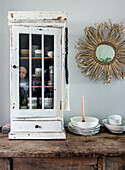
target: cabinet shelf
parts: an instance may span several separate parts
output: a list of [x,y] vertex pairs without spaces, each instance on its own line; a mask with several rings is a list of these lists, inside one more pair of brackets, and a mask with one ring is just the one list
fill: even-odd
[[[37,59],[35,60],[39,59],[42,59],[42,57],[32,57],[32,59]],[[44,57],[44,59],[54,59],[54,57]],[[29,57],[20,57],[20,59],[29,59]]]
[[[31,88],[42,88],[42,86],[31,86]],[[43,86],[46,88],[53,88],[55,86]],[[20,86],[20,88],[29,88],[29,86]]]

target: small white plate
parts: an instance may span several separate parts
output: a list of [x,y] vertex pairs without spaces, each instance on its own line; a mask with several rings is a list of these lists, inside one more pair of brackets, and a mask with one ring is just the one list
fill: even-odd
[[68,124],[68,130],[73,133],[81,135],[86,135],[84,136],[88,135],[86,136],[90,135],[94,135],[99,132],[100,128],[100,127],[99,123],[95,128],[91,129],[83,129],[76,127],[74,127],[71,123],[70,121]]
[[87,129],[89,128],[80,128],[76,126],[73,125],[72,122],[69,122],[68,125],[69,126],[73,129],[75,130],[86,131],[93,131],[97,129],[100,129],[100,124],[99,124],[96,126],[92,128]]
[[125,131],[125,120],[122,120],[122,121],[121,125],[116,125],[118,126],[114,125],[109,124],[109,123],[108,119],[104,119],[103,121],[102,119],[102,122],[108,130],[109,130],[113,133],[123,133],[121,132]]

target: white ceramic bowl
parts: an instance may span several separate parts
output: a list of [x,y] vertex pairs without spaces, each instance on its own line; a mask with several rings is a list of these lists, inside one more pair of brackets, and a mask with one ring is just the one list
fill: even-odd
[[53,57],[54,55],[54,51],[49,51],[47,55],[50,57]]
[[35,57],[41,57],[42,51],[43,50],[37,49],[35,51],[34,49]]
[[51,108],[53,105],[53,98],[44,98],[44,106],[47,110],[47,108]]
[[22,57],[29,57],[29,50],[27,49],[21,49],[21,53]]
[[102,119],[102,122],[108,130],[109,130],[114,133],[123,133],[121,132],[125,131],[125,120],[122,120],[122,121],[121,125],[117,125],[117,126],[109,124],[109,123],[108,119],[104,119],[103,121]]
[[71,123],[72,125],[80,128],[87,129],[92,128],[98,125],[99,121],[99,119],[98,118],[86,116],[85,118],[85,122],[82,122],[82,117],[80,116],[76,117],[72,117],[71,119]]
[[35,54],[41,54],[42,52],[42,50],[38,49],[36,49],[35,52]]
[[123,118],[119,115],[110,115],[108,118],[109,124],[117,126],[117,125],[121,125],[122,119]]
[[[37,101],[37,97],[31,97],[31,102],[32,101]],[[28,98],[28,102],[29,100],[30,98]]]

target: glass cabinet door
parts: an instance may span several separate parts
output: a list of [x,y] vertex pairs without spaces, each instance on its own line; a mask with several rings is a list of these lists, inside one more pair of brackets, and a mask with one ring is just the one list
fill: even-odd
[[[48,35],[30,34],[32,35],[24,34],[19,34],[19,49],[20,53],[19,62],[19,85],[20,83],[19,90],[19,108],[22,109],[53,109],[54,107],[54,36],[52,35]],[[30,49],[29,47],[30,44]]]
[[[57,82],[54,81],[60,77],[60,73],[61,67],[60,68],[61,59],[59,59],[60,51],[59,53],[56,51],[60,50],[59,48],[60,36],[56,36],[56,32],[53,33],[48,31],[49,32],[44,31],[44,33],[39,32],[39,30],[36,34],[35,31],[31,32],[29,32],[25,30],[26,31],[19,31],[18,36],[19,40],[18,44],[19,54],[19,74],[18,72],[19,78],[19,87],[18,85],[19,95],[18,102],[19,110],[21,111],[25,110],[26,115],[27,114],[29,109],[31,111],[35,110],[50,111],[54,110],[57,108],[56,104],[61,104],[56,100],[61,98],[59,96],[59,91],[57,88]],[[56,65],[57,70],[55,73],[55,66]],[[55,76],[58,75],[59,73],[59,76]],[[58,58],[57,60],[55,59]],[[58,97],[57,95],[58,92]]]

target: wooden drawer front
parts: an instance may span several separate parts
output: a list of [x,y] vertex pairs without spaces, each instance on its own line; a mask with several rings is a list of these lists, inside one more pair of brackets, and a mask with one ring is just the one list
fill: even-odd
[[96,170],[98,169],[97,164],[97,158],[79,158],[75,157],[77,158],[13,158],[13,170],[30,170]]
[[61,132],[61,121],[13,121],[12,126],[12,132]]
[[105,170],[125,170],[125,157],[106,157],[105,160]]

